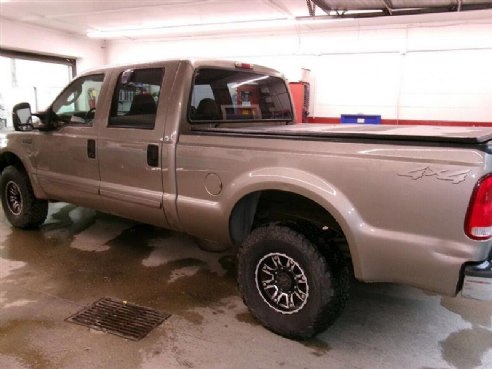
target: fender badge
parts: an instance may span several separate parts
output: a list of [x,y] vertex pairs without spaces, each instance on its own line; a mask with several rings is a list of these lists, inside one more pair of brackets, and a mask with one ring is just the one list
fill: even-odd
[[446,169],[442,170],[436,170],[430,167],[424,167],[415,169],[402,173],[398,173],[398,176],[410,177],[413,180],[418,180],[424,177],[434,177],[439,180],[452,182],[454,184],[458,184],[466,180],[467,177],[471,170],[451,171]]

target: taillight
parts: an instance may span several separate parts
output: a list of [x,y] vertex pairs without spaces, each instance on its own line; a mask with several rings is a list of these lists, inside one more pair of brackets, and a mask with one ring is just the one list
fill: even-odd
[[468,237],[477,240],[486,240],[492,237],[492,175],[487,175],[478,181],[471,198],[465,222],[465,231]]

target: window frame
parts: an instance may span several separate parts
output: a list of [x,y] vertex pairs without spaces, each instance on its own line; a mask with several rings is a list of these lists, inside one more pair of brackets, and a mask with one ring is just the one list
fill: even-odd
[[[118,116],[113,116],[113,112],[115,105],[115,101],[119,102],[120,87],[122,86],[121,81],[121,77],[126,70],[118,71],[116,82],[111,95],[111,100],[110,108],[107,120],[107,128],[124,129],[152,130],[156,128],[157,113],[165,79],[166,71],[166,67],[158,67],[145,67],[131,68],[134,73],[138,71],[147,70],[157,70],[162,73],[160,82],[159,87],[159,93],[158,98],[156,104],[156,113],[152,115],[154,115],[154,120],[152,126],[143,124],[123,124],[121,123],[111,124],[111,120],[114,118],[118,118]],[[117,111],[117,104],[116,106],[116,113]]]

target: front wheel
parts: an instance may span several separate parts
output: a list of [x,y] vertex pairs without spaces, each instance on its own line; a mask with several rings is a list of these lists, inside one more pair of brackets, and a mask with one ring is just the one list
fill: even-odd
[[19,169],[13,166],[9,166],[4,169],[0,178],[0,189],[2,205],[5,214],[10,223],[15,227],[27,229],[36,227],[42,224],[46,219],[48,208],[48,202],[44,200],[40,200],[36,198],[33,191],[28,177],[25,171]]
[[[308,237],[293,227],[274,224],[257,228],[248,237],[240,248],[238,268],[238,284],[245,303],[252,314],[266,327],[276,333],[289,338],[300,339],[308,339],[326,328],[338,317],[347,298],[348,292],[346,281],[347,268],[341,268],[334,263],[339,258],[325,258],[317,246],[313,244]],[[325,249],[325,253],[330,251]]]

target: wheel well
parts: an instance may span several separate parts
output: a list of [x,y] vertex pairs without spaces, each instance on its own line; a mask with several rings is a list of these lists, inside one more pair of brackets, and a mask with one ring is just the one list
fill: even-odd
[[19,158],[19,157],[12,153],[8,152],[0,155],[0,173],[8,166],[12,165],[16,167],[25,171],[25,168],[22,162]]
[[240,244],[245,239],[252,229],[260,225],[273,222],[284,222],[288,221],[309,223],[320,229],[329,230],[335,233],[336,237],[344,237],[342,230],[335,218],[324,208],[312,200],[300,195],[291,192],[275,190],[267,190],[249,194],[241,199],[233,209],[229,223],[231,238],[234,244]]

